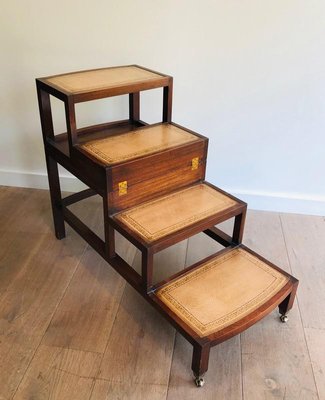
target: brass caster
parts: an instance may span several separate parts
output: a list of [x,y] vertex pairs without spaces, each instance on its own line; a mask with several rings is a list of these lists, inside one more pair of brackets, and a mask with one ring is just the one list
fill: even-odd
[[280,320],[282,323],[286,323],[288,320],[288,316],[284,314],[285,315],[280,315]]
[[203,386],[205,382],[203,377],[196,377],[195,379],[195,383],[197,387],[203,387]]

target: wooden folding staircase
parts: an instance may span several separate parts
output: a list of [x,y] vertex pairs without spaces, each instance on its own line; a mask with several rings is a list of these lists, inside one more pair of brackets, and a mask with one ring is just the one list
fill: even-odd
[[[36,79],[56,238],[61,239],[65,237],[65,221],[73,228],[193,345],[192,368],[197,386],[204,385],[203,375],[207,370],[211,347],[241,332],[258,321],[278,306],[282,323],[287,320],[287,314],[293,304],[298,281],[293,277],[241,244],[242,240],[247,204],[205,181],[208,139],[171,121],[172,105],[172,77],[133,65],[71,73]],[[199,232],[204,232],[226,248],[156,285],[152,282],[154,254]],[[76,103],[125,94],[129,94],[129,119],[76,129],[75,107]],[[103,198],[104,241],[69,210],[67,206],[97,193]],[[163,102],[162,123],[148,125],[140,119],[140,91],[163,87]],[[142,274],[140,275],[115,252],[115,229],[142,251]],[[87,190],[62,198],[57,163],[64,167],[88,186]],[[54,136],[50,98],[50,94],[64,102],[68,132]],[[233,217],[235,222],[232,237],[214,226]]]

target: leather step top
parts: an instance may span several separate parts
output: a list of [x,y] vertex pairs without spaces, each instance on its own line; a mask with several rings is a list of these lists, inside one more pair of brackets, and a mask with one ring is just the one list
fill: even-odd
[[171,281],[156,291],[155,295],[175,314],[197,333],[201,338],[213,334],[242,319],[264,304],[280,291],[289,280],[287,276],[245,249],[238,247],[216,256],[198,267],[176,279]]
[[72,94],[84,93],[93,91],[121,87],[133,84],[138,84],[158,81],[162,79],[164,76],[137,66],[122,66],[120,67],[106,68],[93,70],[83,71],[48,77],[46,79],[46,83],[53,84],[58,88]]
[[199,137],[175,125],[164,123],[135,130],[125,133],[87,142],[81,146],[84,150],[107,165],[111,165],[130,160],[147,155],[155,153],[181,145],[200,140]]
[[125,226],[135,234],[139,236],[146,242],[152,242],[187,227],[195,224],[207,218],[237,207],[243,207],[242,203],[214,188],[206,184],[200,183],[186,188],[141,204],[116,214],[113,217],[120,225]]

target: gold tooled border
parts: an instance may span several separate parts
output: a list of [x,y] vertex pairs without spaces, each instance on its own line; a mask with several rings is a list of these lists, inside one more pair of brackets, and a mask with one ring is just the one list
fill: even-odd
[[[270,266],[257,258],[243,249],[236,249],[216,259],[211,260],[198,269],[168,284],[156,292],[157,297],[169,307],[173,311],[177,310],[177,315],[186,322],[202,337],[221,330],[252,312],[278,292],[288,282],[288,278]],[[274,277],[274,279],[269,286],[268,286],[254,298],[239,307],[228,314],[206,324],[204,324],[199,320],[182,304],[177,301],[172,295],[172,291],[214,268],[226,261],[239,254],[247,258],[257,266]]]
[[[172,194],[163,197],[143,204],[134,208],[118,214],[115,218],[123,222],[128,226],[141,235],[142,237],[150,242],[158,239],[182,228],[205,218],[216,213],[221,211],[227,207],[230,207],[236,204],[236,201],[231,199],[225,195],[204,184],[200,184]],[[166,200],[167,199],[178,196],[186,191],[194,190],[194,188],[206,190],[212,195],[218,198],[219,204],[211,208],[200,213],[198,213],[187,219],[153,233],[149,231],[135,220],[134,220],[130,214],[134,211],[140,210],[146,207]]]
[[[91,88],[78,90],[74,90],[71,85],[55,82],[60,80],[58,78],[65,76],[74,75],[85,73],[93,72],[93,73],[97,72],[101,70],[108,70],[113,68],[104,68],[87,71],[82,71],[69,74],[65,74],[48,78],[47,81],[54,84],[62,89],[67,91],[73,94],[86,93],[90,91],[104,89],[110,89],[115,87],[119,87],[130,84],[136,84],[140,82],[144,82],[153,81],[163,78],[164,76],[158,74],[150,71],[144,70],[143,68],[132,66],[123,66],[114,68],[116,70],[124,68],[130,68],[140,70],[149,73],[156,76],[148,76],[148,77],[129,80],[120,81],[120,83],[116,84],[105,85],[95,86]],[[56,81],[52,80],[56,79]]]
[[[193,142],[200,139],[198,137],[192,134],[177,127],[168,125],[163,125],[167,129],[176,131],[184,136],[186,136],[185,141],[181,141],[181,138],[170,141],[168,145],[161,145],[153,146],[149,148],[139,151],[127,154],[123,156],[111,157],[104,152],[97,148],[97,144],[105,142],[109,142],[115,136],[108,137],[103,139],[99,139],[88,142],[80,146],[85,150],[90,153],[102,161],[108,164],[113,164],[127,160],[129,160],[152,153],[167,149],[180,144]],[[135,135],[144,131],[149,131],[155,128],[153,126],[152,128],[140,129],[133,131],[121,134],[125,140],[127,145],[127,140],[129,136]]]

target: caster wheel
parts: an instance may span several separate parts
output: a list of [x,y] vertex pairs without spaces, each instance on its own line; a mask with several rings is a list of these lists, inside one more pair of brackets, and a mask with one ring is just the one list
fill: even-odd
[[203,386],[205,382],[203,378],[201,377],[197,377],[199,378],[195,378],[195,383],[197,387],[203,387]]
[[288,316],[286,315],[282,315],[280,316],[280,320],[282,323],[286,323],[288,320]]

